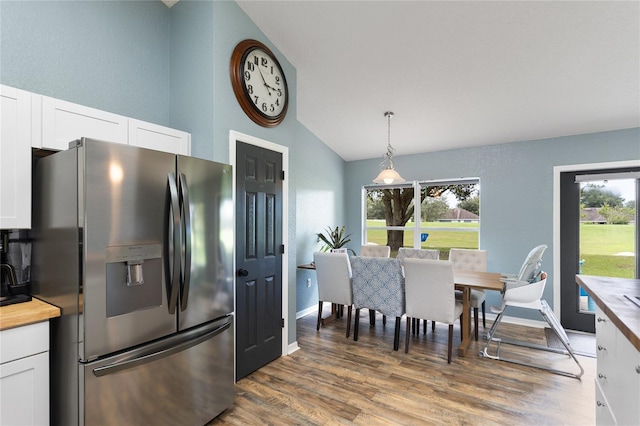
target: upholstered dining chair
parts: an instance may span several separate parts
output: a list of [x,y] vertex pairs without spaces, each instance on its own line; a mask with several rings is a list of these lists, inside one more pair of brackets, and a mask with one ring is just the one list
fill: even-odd
[[453,326],[456,319],[460,318],[463,310],[462,302],[455,300],[453,262],[428,259],[417,259],[407,258],[404,265],[407,325],[406,330],[405,353],[408,353],[410,336],[410,318],[416,318],[441,322],[449,325],[447,362],[450,363],[453,343]]
[[400,262],[391,258],[367,257],[351,257],[353,276],[353,302],[356,310],[354,328],[354,341],[358,341],[359,317],[360,309],[364,308],[380,312],[385,316],[395,317],[394,350],[399,350],[400,322],[405,310],[404,279]]
[[[460,270],[481,271],[486,271],[487,267],[487,260],[488,254],[486,250],[465,249],[457,248],[450,248],[449,259],[453,264],[454,269]],[[480,306],[482,311],[483,328],[486,327],[486,313],[485,300],[486,296],[484,290],[471,290],[471,306],[474,312],[474,320],[475,340],[478,341],[478,329],[479,321],[478,316]],[[462,300],[462,291],[456,290],[455,294],[457,300]]]
[[365,257],[375,257],[390,258],[390,246],[383,246],[371,244],[361,245],[360,256]]
[[[404,266],[404,260],[407,258],[429,259],[438,260],[440,255],[439,250],[433,249],[417,249],[401,247],[398,252],[396,257]],[[420,319],[416,319],[412,324],[412,329],[415,329],[417,326],[417,331],[419,334],[420,323]],[[425,334],[427,325],[425,320],[423,329]],[[435,330],[435,320],[432,324],[432,330]]]
[[350,334],[350,330],[353,300],[352,283],[352,271],[348,253],[316,252],[314,258],[317,276],[319,302],[318,309],[317,330],[320,329],[322,310],[324,301],[331,302],[340,305],[347,305],[347,322],[346,337],[348,338]]
[[401,247],[398,251],[396,258],[402,263],[404,262],[404,259],[408,258],[429,259],[438,260],[440,255],[439,250],[431,249],[417,249]]

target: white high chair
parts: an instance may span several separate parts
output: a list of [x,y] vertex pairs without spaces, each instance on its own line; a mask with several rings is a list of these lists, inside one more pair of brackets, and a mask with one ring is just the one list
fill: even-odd
[[[491,307],[492,311],[498,314],[490,330],[485,336],[487,342],[480,356],[487,358],[509,362],[542,369],[570,377],[579,378],[583,375],[584,370],[575,356],[565,331],[556,316],[547,303],[542,297],[547,279],[546,272],[538,271],[543,253],[547,246],[543,245],[535,248],[530,252],[517,276],[505,276],[505,289],[501,308]],[[539,312],[562,343],[566,350],[552,348],[527,342],[494,337],[495,333],[506,310],[509,306],[535,310]],[[501,357],[500,352],[502,342],[503,343],[568,355],[573,359],[580,369],[578,374],[555,369],[545,366]],[[489,347],[494,341],[496,345],[496,350],[494,355],[489,354]]]

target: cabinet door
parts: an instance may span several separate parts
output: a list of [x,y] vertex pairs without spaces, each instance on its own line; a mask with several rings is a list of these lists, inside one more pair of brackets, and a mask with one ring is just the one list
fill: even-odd
[[128,144],[127,125],[127,118],[122,116],[72,103],[44,96],[42,96],[42,144],[41,148],[53,150],[68,150],[69,142],[83,137],[87,137],[111,142],[124,144]]
[[186,132],[134,119],[129,119],[129,144],[135,146],[182,155],[190,155],[190,134]]
[[49,360],[48,351],[39,354],[20,359],[0,365],[0,412],[0,425],[49,425]]
[[0,85],[0,229],[27,229],[31,227],[31,101],[30,93],[17,89]]

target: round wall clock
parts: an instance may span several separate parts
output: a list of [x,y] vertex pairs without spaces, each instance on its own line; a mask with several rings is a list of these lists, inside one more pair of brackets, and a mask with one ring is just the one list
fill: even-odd
[[230,60],[230,73],[233,90],[238,101],[244,112],[256,123],[265,127],[273,127],[279,124],[285,117],[288,106],[288,88],[284,73],[274,54],[261,42],[254,40],[244,40],[235,47]]

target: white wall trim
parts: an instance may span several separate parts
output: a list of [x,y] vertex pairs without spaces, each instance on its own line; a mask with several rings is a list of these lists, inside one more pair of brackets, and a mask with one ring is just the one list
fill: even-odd
[[[288,147],[271,142],[232,130],[229,131],[229,162],[233,167],[233,204],[235,209],[236,201],[235,197],[236,187],[236,162],[237,142],[242,142],[283,154],[282,155],[282,162],[283,169],[287,178],[283,181],[282,208],[282,237],[286,248],[285,253],[282,257],[282,318],[285,319],[282,331],[282,343],[281,354],[285,356],[297,350],[297,340],[290,345],[288,343],[289,322],[288,307],[288,256],[289,248],[293,246],[289,240],[288,227],[288,215],[289,175],[289,151]],[[234,245],[234,272],[235,270],[235,243]],[[235,229],[235,217],[236,213],[234,211],[234,231]],[[234,279],[234,295],[235,293],[235,277]]]
[[634,167],[640,167],[640,160],[623,161],[581,164],[554,166],[553,173],[553,272],[553,286],[554,306],[553,311],[560,320],[561,316],[561,303],[560,280],[561,276],[560,255],[560,174],[566,172],[570,172],[586,170],[595,170]]

